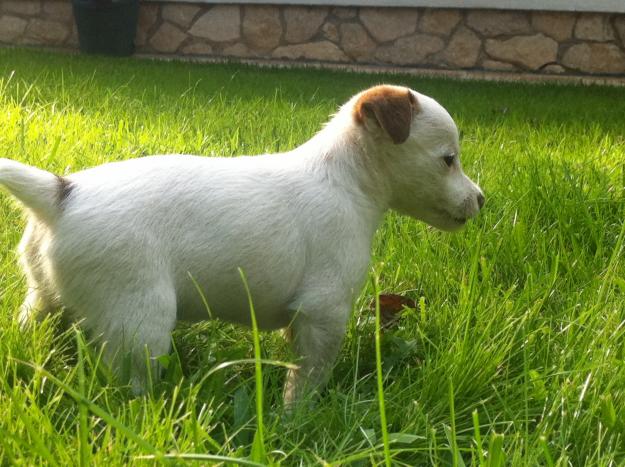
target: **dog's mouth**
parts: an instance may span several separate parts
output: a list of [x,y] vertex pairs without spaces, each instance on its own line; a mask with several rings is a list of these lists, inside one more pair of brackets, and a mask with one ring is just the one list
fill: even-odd
[[451,220],[456,224],[463,225],[467,222],[468,218],[466,217],[459,217],[453,214],[447,210],[442,209],[439,211],[441,215]]
[[425,221],[434,227],[444,231],[456,231],[464,227],[470,217],[464,217],[452,214],[449,210],[438,208],[440,209],[435,209],[433,213],[435,217],[432,217],[428,220]]

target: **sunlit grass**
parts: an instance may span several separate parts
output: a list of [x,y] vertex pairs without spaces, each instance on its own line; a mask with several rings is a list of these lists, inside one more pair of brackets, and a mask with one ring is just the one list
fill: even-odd
[[[398,327],[381,335],[382,392],[378,391],[372,281],[368,281],[355,307],[347,338],[327,389],[313,407],[286,418],[281,402],[284,367],[268,363],[262,367],[263,447],[258,451],[254,342],[251,331],[216,322],[180,327],[174,335],[175,353],[167,359],[165,376],[149,396],[133,399],[127,389],[114,384],[98,362],[98,349],[83,345],[81,333],[56,334],[54,319],[21,333],[15,319],[25,288],[14,253],[24,223],[18,206],[0,194],[0,463],[118,465],[166,455],[203,456],[204,464],[218,461],[220,455],[247,461],[263,458],[283,465],[328,463],[358,465],[385,463],[378,394],[384,395],[388,448],[393,464],[621,465],[625,460],[625,269],[623,245],[625,212],[625,89],[479,83],[296,70],[262,70],[236,65],[207,65],[108,59],[0,49],[0,154],[63,174],[108,161],[159,153],[186,153],[229,156],[286,150],[308,139],[352,93],[382,81],[408,85],[439,100],[453,115],[463,133],[462,156],[466,172],[480,183],[487,196],[486,209],[463,231],[454,235],[440,233],[410,219],[390,214],[376,237],[372,263],[381,291],[405,293],[421,302],[419,309],[405,313]],[[263,360],[289,361],[292,357],[278,333],[260,334]],[[241,361],[217,370],[221,363]]]

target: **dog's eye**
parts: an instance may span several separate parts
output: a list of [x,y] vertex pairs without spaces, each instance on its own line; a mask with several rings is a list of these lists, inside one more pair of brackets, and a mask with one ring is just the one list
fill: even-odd
[[449,167],[451,167],[453,164],[455,159],[455,155],[454,154],[450,154],[443,157],[445,164]]

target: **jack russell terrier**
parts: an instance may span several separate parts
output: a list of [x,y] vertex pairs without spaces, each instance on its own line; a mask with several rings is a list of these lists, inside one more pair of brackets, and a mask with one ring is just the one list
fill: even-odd
[[478,213],[485,200],[480,188],[462,172],[457,128],[447,111],[431,98],[404,87],[380,85],[353,96],[316,136],[288,153],[249,157],[221,158],[180,155],[154,156],[106,164],[63,177],[7,159],[0,159],[0,183],[24,205],[29,220],[18,250],[29,288],[18,319],[25,324],[62,307],[72,320],[81,321],[86,329],[105,343],[103,357],[114,368],[120,369],[120,357],[131,357],[131,385],[136,394],[146,390],[150,370],[158,375],[157,359],[146,365],[146,351],[154,358],[170,352],[170,336],[177,320],[198,321],[213,317],[248,325],[251,321],[248,296],[238,268],[246,278],[260,330],[287,328],[300,366],[288,372],[284,395],[287,405],[301,399],[306,389],[325,383],[339,350],[352,307],[367,275],[373,236],[387,210],[393,209],[446,231],[457,230]]

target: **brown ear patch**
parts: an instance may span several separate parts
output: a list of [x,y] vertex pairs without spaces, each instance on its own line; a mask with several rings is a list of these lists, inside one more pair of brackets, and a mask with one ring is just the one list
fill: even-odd
[[355,121],[360,124],[364,124],[366,118],[373,118],[379,126],[385,130],[396,145],[405,142],[409,136],[413,115],[419,111],[417,100],[409,89],[387,85],[381,85],[369,89],[362,94],[355,104],[353,112]]

